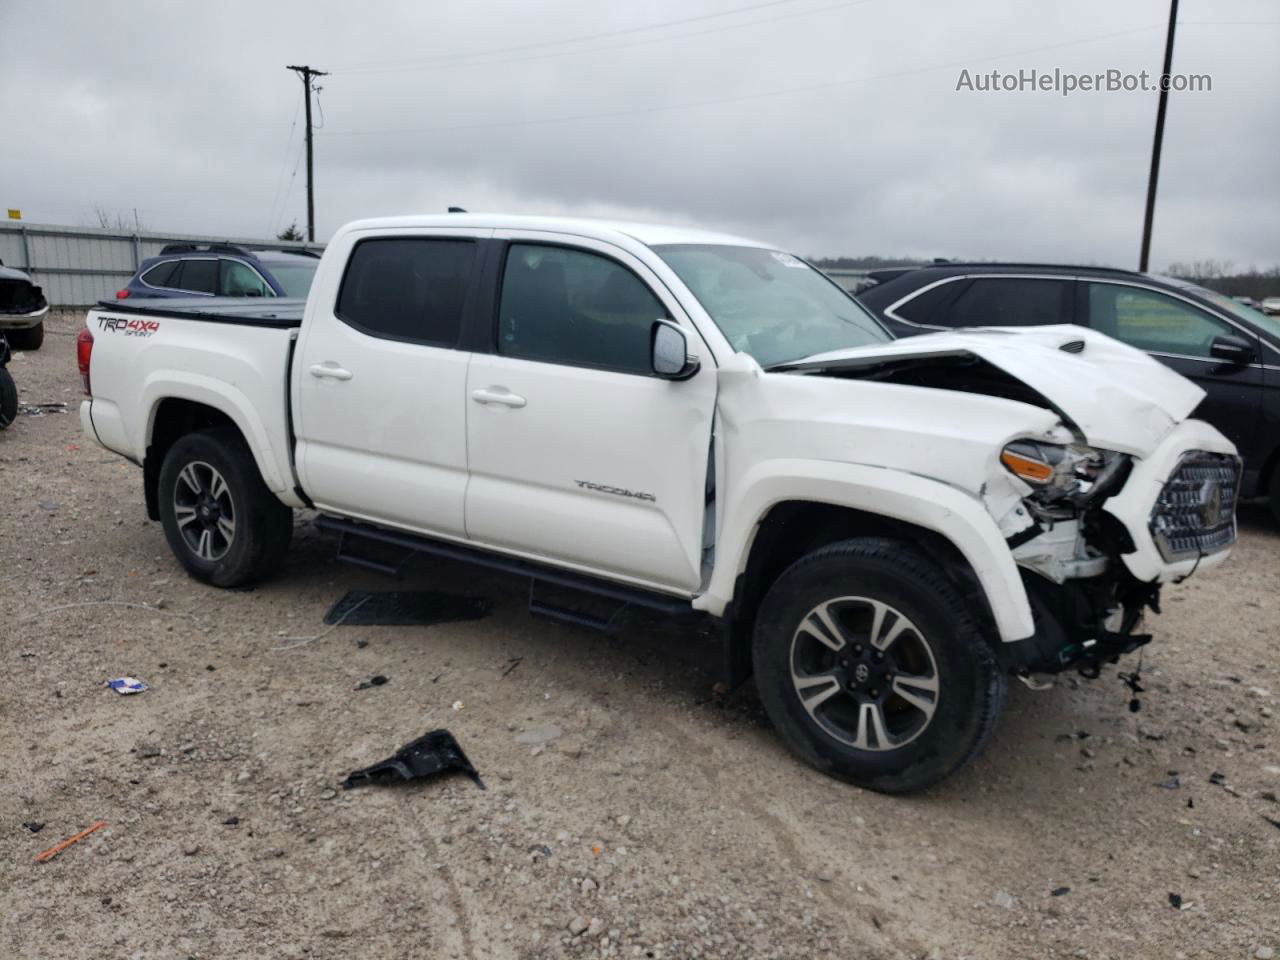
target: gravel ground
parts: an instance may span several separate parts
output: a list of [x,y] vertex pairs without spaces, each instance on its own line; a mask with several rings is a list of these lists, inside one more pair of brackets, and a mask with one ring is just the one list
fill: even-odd
[[[1277,743],[1280,534],[1257,508],[1245,513],[1239,548],[1224,568],[1170,589],[1145,661],[1143,709],[1135,715],[1113,667],[1094,683],[1068,677],[1049,693],[1015,687],[994,744],[968,768],[926,795],[896,800],[844,786],[797,764],[772,733],[750,688],[721,703],[711,698],[705,646],[657,625],[635,625],[616,639],[529,617],[522,584],[436,561],[415,567],[402,586],[492,598],[489,618],[430,627],[340,627],[312,642],[280,651],[287,638],[319,634],[327,608],[348,589],[393,589],[392,581],[334,563],[333,544],[301,516],[287,567],[258,589],[225,593],[187,580],[143,511],[140,471],[83,438],[73,340],[79,317],[53,317],[44,349],[12,361],[23,404],[68,402],[71,412],[24,416],[0,437],[0,630],[6,677],[0,702],[0,954],[17,958],[414,957],[1158,957],[1251,958],[1280,953],[1280,750]],[[460,776],[392,789],[336,790],[342,777],[434,727],[451,728],[485,777],[485,792]],[[44,864],[34,854],[102,819],[109,825]],[[121,698],[102,683],[123,673],[145,678],[151,690]],[[375,673],[390,678],[385,686],[353,689]]]

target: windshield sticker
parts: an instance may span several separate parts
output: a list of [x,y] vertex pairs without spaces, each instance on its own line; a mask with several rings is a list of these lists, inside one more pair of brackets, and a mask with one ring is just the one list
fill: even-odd
[[805,269],[806,265],[800,260],[792,255],[786,253],[775,251],[771,251],[772,257],[780,263],[789,268],[794,268]]

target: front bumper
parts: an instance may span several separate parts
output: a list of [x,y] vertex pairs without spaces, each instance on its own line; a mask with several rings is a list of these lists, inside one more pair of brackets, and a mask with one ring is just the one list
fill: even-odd
[[1106,501],[1102,509],[1122,523],[1132,541],[1133,550],[1122,553],[1121,560],[1134,579],[1146,583],[1162,583],[1178,579],[1191,573],[1212,569],[1224,563],[1236,538],[1234,501],[1222,507],[1230,513],[1229,530],[1201,550],[1182,551],[1171,559],[1167,558],[1168,544],[1164,542],[1165,552],[1152,523],[1153,513],[1167,485],[1185,459],[1199,451],[1235,458],[1236,449],[1219,431],[1202,421],[1188,420],[1175,427],[1151,455],[1135,462],[1123,489]]
[[1082,517],[1080,523],[1062,524],[1062,534],[1052,541],[1053,530],[1017,551],[1035,623],[1035,634],[1023,643],[1008,645],[999,654],[1007,667],[1017,673],[1055,673],[1076,667],[1094,674],[1099,666],[1147,643],[1152,637],[1138,632],[1146,609],[1158,612],[1161,584],[1223,564],[1236,538],[1235,506],[1240,482],[1240,463],[1232,444],[1213,427],[1191,419],[1171,431],[1152,454],[1134,462],[1122,490]]
[[10,313],[0,312],[0,331],[7,330],[20,330],[32,327],[40,323],[49,312],[50,308],[48,304],[34,311],[22,313]]

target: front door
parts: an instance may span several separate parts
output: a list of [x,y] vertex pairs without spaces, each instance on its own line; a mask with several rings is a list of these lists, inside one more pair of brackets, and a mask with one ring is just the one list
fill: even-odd
[[319,508],[422,532],[462,537],[466,479],[466,376],[470,353],[458,348],[463,322],[478,284],[481,240],[492,231],[462,230],[420,230],[355,240],[339,289],[312,290],[318,305],[308,316],[294,359],[294,418],[297,435],[297,465],[303,488]]
[[500,273],[495,353],[473,355],[466,386],[470,481],[466,499],[466,529],[470,540],[542,559],[674,591],[694,593],[700,584],[707,470],[716,388],[715,370],[708,351],[701,350],[702,368],[685,382],[661,379],[651,374],[649,339],[654,320],[667,317],[680,324],[697,344],[697,334],[671,294],[637,258],[608,244],[576,239],[573,246],[546,243],[544,234],[499,233],[509,241]]

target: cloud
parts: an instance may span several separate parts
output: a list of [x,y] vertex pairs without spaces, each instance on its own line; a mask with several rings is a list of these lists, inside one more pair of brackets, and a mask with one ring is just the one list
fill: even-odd
[[[1136,264],[1155,105],[1153,93],[975,93],[955,90],[960,70],[1158,71],[1167,6],[1160,0],[1058,4],[979,0],[963,5],[807,0],[632,4],[495,0],[433,4],[134,4],[125,10],[79,1],[9,0],[0,9],[0,30],[9,40],[0,75],[9,137],[0,159],[0,200],[41,222],[80,222],[94,205],[132,212],[157,229],[255,236],[305,218],[299,103],[301,83],[284,65],[303,62],[333,71],[320,81],[316,171],[318,230],[322,237],[354,217],[445,209],[587,214],[690,223],[766,238],[808,255],[883,253]],[[1213,91],[1171,96],[1152,262],[1209,258],[1267,265],[1280,261],[1275,165],[1280,134],[1272,120],[1280,73],[1274,10],[1263,0],[1237,0],[1227,13],[1186,13],[1179,31],[1174,70],[1212,75]],[[706,17],[651,31],[647,24]]]

